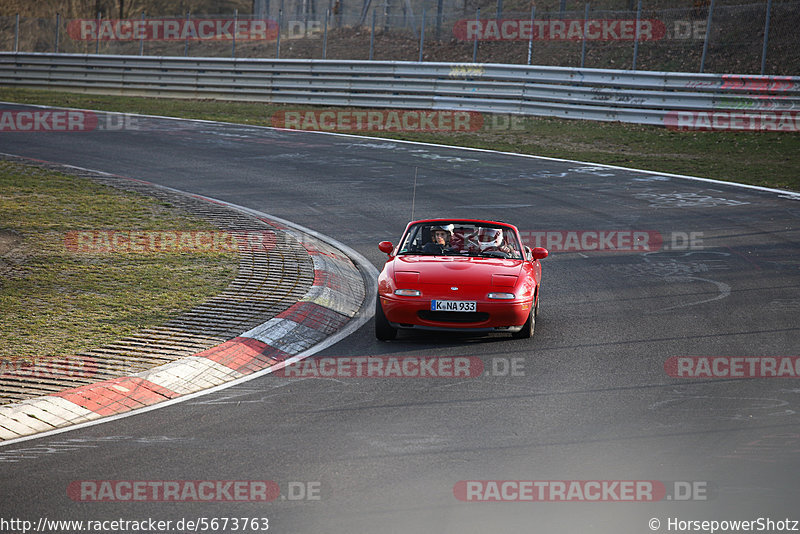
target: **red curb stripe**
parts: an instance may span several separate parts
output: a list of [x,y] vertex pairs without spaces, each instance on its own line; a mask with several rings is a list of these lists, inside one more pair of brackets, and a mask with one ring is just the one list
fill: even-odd
[[288,227],[277,222],[264,217],[257,217],[257,219],[267,223],[274,227],[274,228],[282,230],[286,230],[290,229]]
[[175,392],[138,377],[121,377],[119,378],[70,389],[52,394],[103,416],[111,415],[154,404],[179,395]]
[[199,353],[194,356],[204,357],[241,373],[246,374],[263,369],[287,358],[291,355],[256,339],[244,337],[237,337],[233,339]]
[[275,317],[291,320],[295,322],[326,334],[330,334],[337,331],[345,325],[350,319],[342,314],[312,302],[299,302]]
[[332,289],[341,290],[342,288],[340,277],[336,274],[328,271],[316,270],[314,272],[315,277],[312,286],[319,286],[328,287]]

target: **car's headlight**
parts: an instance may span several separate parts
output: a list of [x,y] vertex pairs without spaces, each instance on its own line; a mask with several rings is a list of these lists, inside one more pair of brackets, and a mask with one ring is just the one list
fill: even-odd
[[394,291],[394,295],[405,296],[415,297],[421,295],[421,292],[419,290],[409,289],[398,289]]
[[508,300],[516,298],[514,297],[516,296],[512,293],[502,292],[493,292],[488,294],[488,298],[491,299],[497,299]]

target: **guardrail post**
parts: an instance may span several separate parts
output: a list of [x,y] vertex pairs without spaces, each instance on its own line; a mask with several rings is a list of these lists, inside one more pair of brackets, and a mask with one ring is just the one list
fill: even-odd
[[[139,56],[143,56],[144,41],[144,37],[143,35],[140,39]],[[141,15],[142,25],[143,26],[144,26],[145,14],[144,10]]]
[[424,38],[425,24],[425,7],[423,4],[422,8],[421,21],[420,34],[419,57],[418,61],[421,62],[423,61]]
[[477,8],[476,15],[476,23],[477,27],[475,28],[475,32],[473,50],[473,55],[472,62],[475,63],[477,62],[478,39],[478,35],[480,26],[480,8]]
[[280,59],[280,41],[281,33],[282,17],[283,9],[279,9],[278,20],[277,42],[276,45],[276,59]]
[[374,44],[375,29],[376,15],[376,11],[373,6],[372,15],[371,31],[370,38],[370,43],[369,60],[371,61],[373,60]]
[[54,48],[54,52],[57,53],[59,52],[59,40],[60,18],[60,13],[57,13],[56,16],[55,40]]
[[638,0],[638,5],[637,9],[634,47],[633,59],[632,70],[636,70],[637,64],[638,54],[638,50],[640,34],[640,24],[642,4],[642,0]]
[[765,24],[763,44],[762,51],[762,57],[760,73],[761,75],[765,75],[766,60],[768,44],[768,37],[770,24],[771,6],[772,0],[768,0],[766,10],[766,19]]
[[589,3],[586,3],[585,8],[584,20],[583,29],[582,41],[581,62],[580,67],[584,69],[585,63],[586,47],[586,43],[588,28],[588,20],[590,5]]
[[704,40],[704,44],[702,53],[700,69],[699,72],[702,73],[704,72],[704,67],[707,54],[707,51],[710,38],[712,19],[714,4],[714,0],[711,0],[708,13],[706,28],[706,32]]
[[15,17],[15,27],[14,48],[14,52],[17,53],[19,48],[19,21],[20,17],[18,12]]
[[531,8],[531,14],[530,18],[531,24],[531,33],[529,39],[528,45],[527,60],[527,64],[531,66],[532,56],[533,43],[534,25],[533,23],[535,18],[535,4]]

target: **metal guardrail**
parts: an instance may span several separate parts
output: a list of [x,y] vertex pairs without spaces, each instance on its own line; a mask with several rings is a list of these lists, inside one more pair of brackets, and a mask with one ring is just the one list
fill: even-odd
[[737,113],[746,122],[748,117],[763,124],[765,114],[790,112],[797,132],[800,119],[800,77],[704,74],[488,64],[468,64],[341,60],[241,59],[27,53],[0,53],[0,85],[100,94],[238,100],[270,103],[417,109],[458,109],[489,113],[517,114],[663,125],[669,116],[682,111]]

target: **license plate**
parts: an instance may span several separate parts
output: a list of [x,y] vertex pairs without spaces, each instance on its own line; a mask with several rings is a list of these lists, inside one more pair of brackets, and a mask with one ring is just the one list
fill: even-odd
[[431,300],[431,310],[436,311],[470,312],[476,312],[476,301],[458,301],[436,300]]

